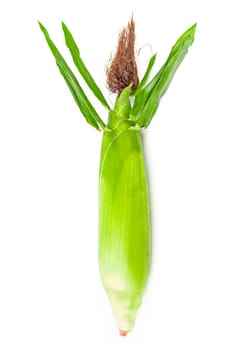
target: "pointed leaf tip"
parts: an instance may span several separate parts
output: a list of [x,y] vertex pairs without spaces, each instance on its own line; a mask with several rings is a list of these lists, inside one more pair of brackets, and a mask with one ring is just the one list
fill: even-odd
[[46,30],[42,23],[39,21],[38,20],[38,24],[41,30],[44,31]]
[[155,62],[157,54],[154,54],[150,59],[146,70],[144,75],[141,81],[137,87],[132,94],[132,95],[136,96],[137,94],[141,92],[147,81],[150,75],[150,74]]
[[64,22],[62,20],[62,27],[65,39],[66,45],[68,48],[70,52],[73,59],[73,61],[76,67],[90,89],[102,104],[103,106],[109,110],[110,110],[110,107],[107,102],[103,94],[90,73],[81,57],[79,48],[78,47],[70,31]]
[[165,63],[158,72],[152,80],[145,87],[137,97],[134,104],[132,111],[132,115],[138,116],[138,126],[143,127],[147,127],[155,114],[159,104],[160,100],[166,91],[170,84],[176,72],[176,71],[186,55],[190,46],[191,46],[194,40],[194,36],[196,28],[197,23],[195,23],[182,34],[178,39],[172,48],[167,59]]
[[76,78],[72,71],[50,37],[48,32],[44,26],[39,22],[40,28],[44,35],[48,45],[55,59],[60,72],[69,88],[72,94],[74,99],[83,115],[88,123],[92,126],[98,130],[100,129],[100,125],[104,130],[106,126],[96,111],[91,103],[88,99]]

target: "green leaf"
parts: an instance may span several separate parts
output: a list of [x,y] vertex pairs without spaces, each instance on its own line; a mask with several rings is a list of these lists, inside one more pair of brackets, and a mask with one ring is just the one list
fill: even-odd
[[135,97],[131,112],[131,115],[134,120],[138,120],[141,114],[146,102],[148,94],[146,90],[146,88],[143,88],[140,93],[137,95]]
[[105,107],[109,110],[110,110],[110,108],[107,102],[100,89],[97,85],[84,63],[80,56],[80,51],[71,33],[63,21],[62,24],[62,28],[64,33],[66,44],[69,49],[72,56],[74,62],[79,72],[82,76],[85,81],[94,94],[102,104]]
[[50,38],[48,33],[45,27],[39,22],[40,28],[44,35],[48,45],[55,58],[58,67],[72,94],[74,99],[87,122],[95,128],[99,130],[99,124],[104,130],[106,127],[105,123],[101,119],[90,102],[82,89],[73,73],[60,53],[53,42]]
[[156,58],[156,54],[152,56],[149,61],[148,66],[144,75],[141,81],[134,92],[133,91],[132,95],[135,96],[142,90],[148,79],[151,71],[155,62]]
[[156,53],[154,56],[152,56],[149,62],[147,69],[143,78],[137,88],[132,95],[134,94],[135,98],[132,108],[131,113],[132,116],[135,120],[139,118],[143,109],[150,91],[147,87],[148,85],[144,88],[144,84],[145,85],[150,74],[152,68],[155,62],[156,57]]
[[[138,103],[135,99],[135,104],[134,111],[140,110],[137,115],[139,119],[138,120],[137,125],[141,127],[147,127],[152,119],[158,107],[161,98],[166,91],[177,69],[187,53],[189,48],[194,41],[194,37],[196,26],[195,24],[187,30],[177,41],[173,47],[165,63],[156,75],[146,87],[142,90],[141,95],[143,97],[142,104],[139,109],[137,105]],[[139,100],[139,94],[138,97]]]

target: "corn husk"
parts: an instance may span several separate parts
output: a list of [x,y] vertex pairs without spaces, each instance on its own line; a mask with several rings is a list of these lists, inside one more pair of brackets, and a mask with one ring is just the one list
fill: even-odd
[[[147,177],[140,131],[130,129],[129,109],[120,115],[114,114],[111,124],[118,124],[112,132],[104,132],[102,143],[99,179],[99,263],[101,279],[110,301],[112,309],[121,332],[127,333],[132,330],[134,324],[137,311],[141,303],[142,295],[148,276],[150,260],[150,212]],[[129,99],[127,95],[116,102],[116,111],[118,105],[129,105]]]

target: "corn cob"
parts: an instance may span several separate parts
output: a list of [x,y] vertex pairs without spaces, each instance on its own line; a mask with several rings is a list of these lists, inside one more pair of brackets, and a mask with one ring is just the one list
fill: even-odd
[[[141,139],[140,131],[136,130],[130,130],[129,108],[127,112],[119,116],[123,121],[111,132],[105,132],[103,136],[100,165],[99,188],[99,263],[102,282],[109,297],[112,308],[122,334],[128,332],[132,328],[135,318],[137,310],[141,302],[141,295],[147,279],[148,273],[150,256],[149,251],[150,222],[149,217],[150,213],[146,174]],[[118,122],[118,116],[115,114],[111,120],[110,125]],[[116,105],[121,102],[121,97]],[[124,98],[128,99],[129,95]]]
[[110,91],[117,93],[115,105],[111,108],[82,60],[79,50],[70,31],[64,23],[62,23],[66,44],[69,49],[76,67],[90,89],[108,111],[108,122],[104,123],[87,97],[75,76],[53,42],[44,26],[39,22],[40,27],[51,50],[56,60],[57,65],[86,121],[95,128],[103,131],[99,175],[99,266],[101,279],[107,294],[120,330],[120,334],[124,336],[133,328],[137,311],[141,303],[143,292],[148,278],[150,263],[150,242],[151,238],[150,215],[150,208],[147,177],[141,137],[141,129],[146,128],[154,116],[161,98],[167,89],[175,72],[187,53],[189,46],[193,43],[196,24],[191,27],[180,37],[172,48],[166,61],[155,76],[148,83],[148,79],[156,59],[156,55],[152,56],[143,78],[139,84],[134,52],[135,30],[134,20],[131,19],[127,27],[123,29],[120,35],[116,54],[107,70],[107,83]]

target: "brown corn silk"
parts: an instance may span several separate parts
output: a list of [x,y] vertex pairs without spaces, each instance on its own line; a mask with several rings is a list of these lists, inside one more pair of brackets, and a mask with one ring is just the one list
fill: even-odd
[[107,69],[107,84],[110,91],[114,93],[121,93],[128,85],[132,84],[131,90],[134,91],[139,83],[137,68],[135,57],[134,49],[135,39],[135,23],[132,17],[125,29],[124,27],[119,35],[118,44],[115,56],[110,59],[109,65]]

